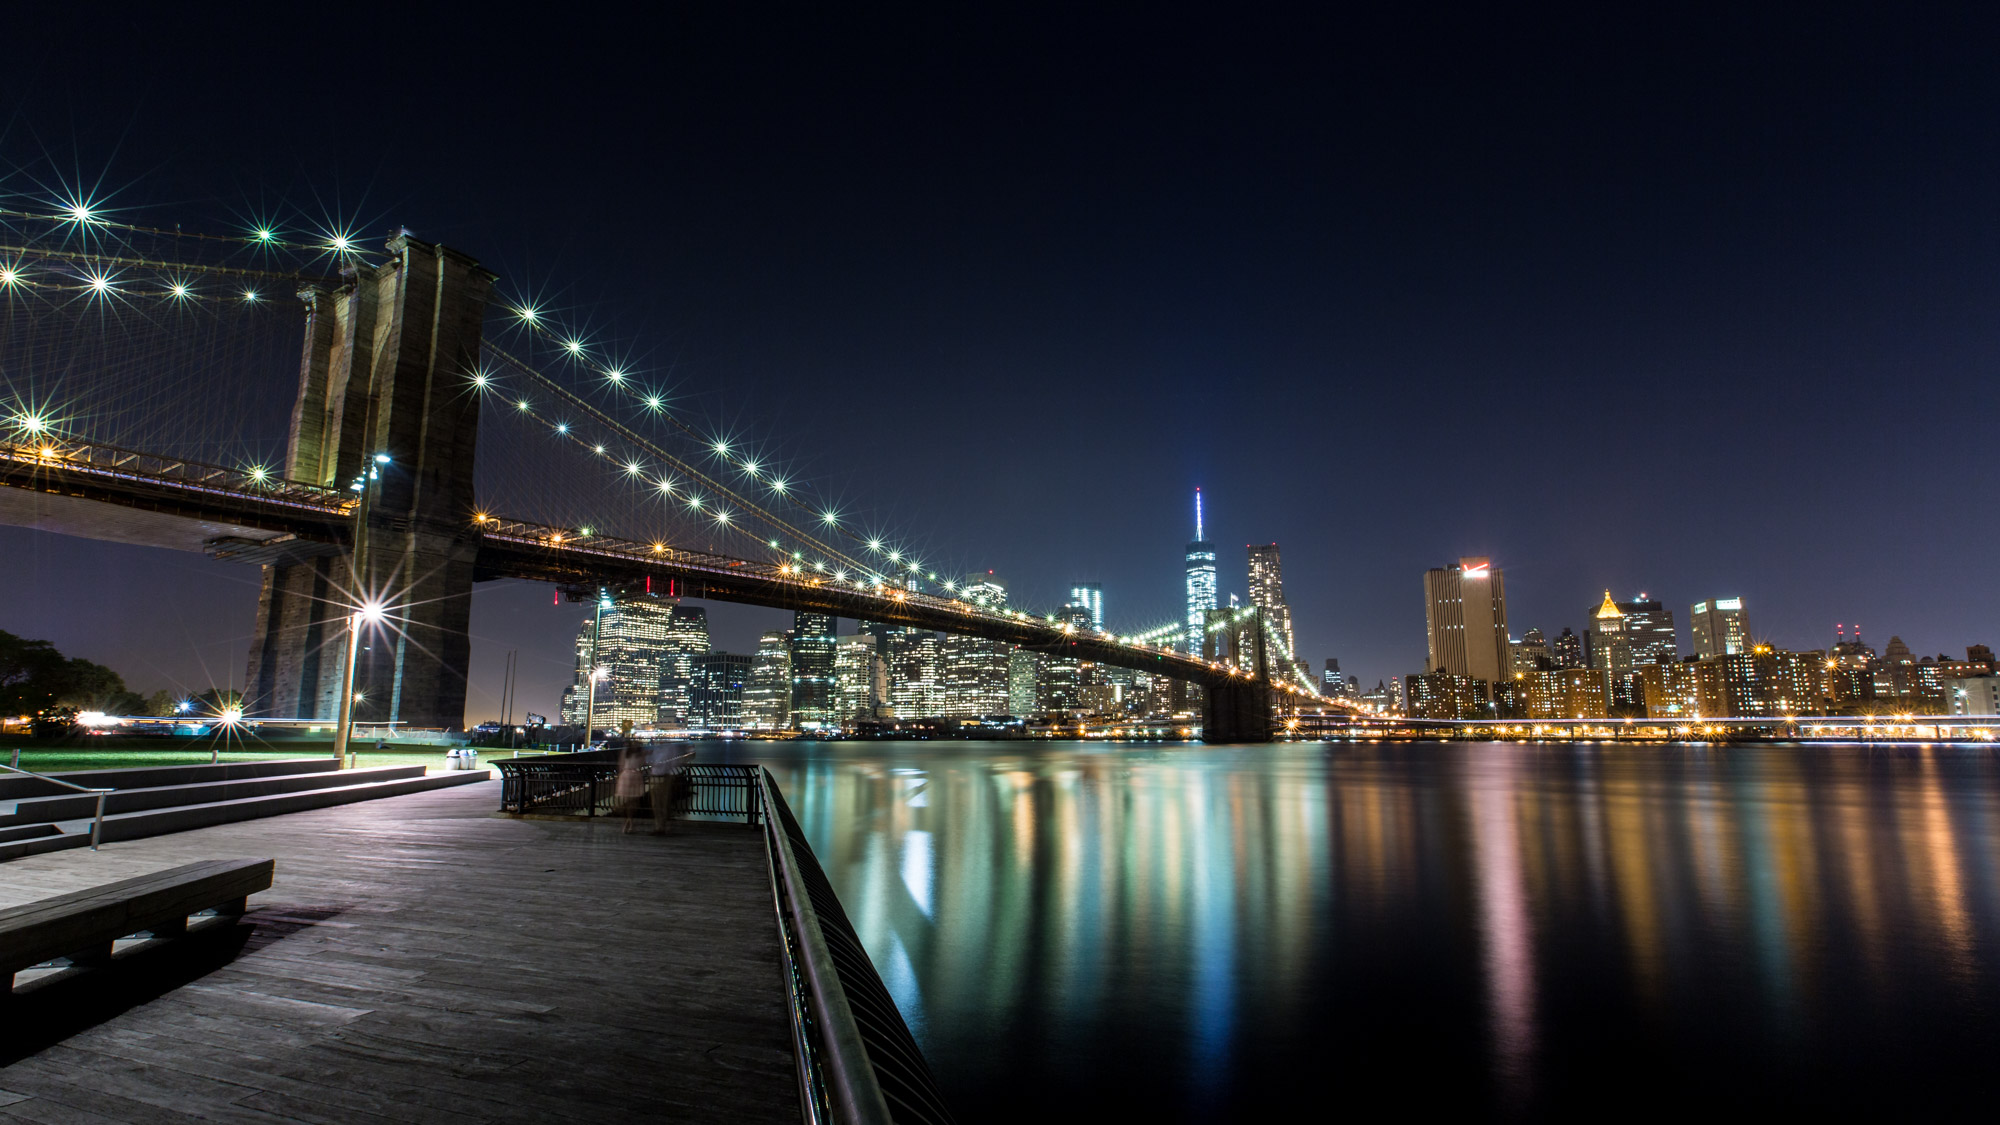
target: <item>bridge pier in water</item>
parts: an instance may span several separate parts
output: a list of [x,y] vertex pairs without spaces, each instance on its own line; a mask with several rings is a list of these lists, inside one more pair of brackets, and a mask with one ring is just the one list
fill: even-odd
[[1202,739],[1204,743],[1267,743],[1272,741],[1274,727],[1272,717],[1273,693],[1269,684],[1259,678],[1210,684],[1204,687]]
[[364,636],[356,666],[357,722],[398,720],[416,728],[461,726],[469,658],[468,618],[479,539],[469,519],[476,508],[473,479],[479,410],[467,378],[478,363],[484,314],[495,277],[470,257],[402,235],[388,243],[392,261],[355,270],[340,289],[305,288],[306,335],[286,468],[289,480],[343,490],[385,456],[370,490],[356,556],[333,555],[265,566],[246,683],[246,714],[334,719],[343,680],[348,617],[362,597],[379,598],[389,609],[386,625]]

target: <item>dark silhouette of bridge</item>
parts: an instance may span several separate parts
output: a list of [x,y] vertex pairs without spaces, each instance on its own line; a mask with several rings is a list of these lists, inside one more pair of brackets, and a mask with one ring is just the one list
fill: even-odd
[[464,372],[477,368],[494,276],[464,254],[404,235],[389,241],[387,262],[350,266],[336,284],[304,286],[305,339],[286,462],[281,472],[227,468],[84,441],[19,434],[0,445],[0,522],[97,539],[190,550],[264,567],[246,690],[247,713],[331,719],[345,691],[342,638],[357,604],[387,603],[398,625],[396,644],[370,646],[356,655],[354,690],[384,701],[409,725],[451,727],[463,721],[470,594],[475,582],[511,578],[753,604],[977,636],[1035,651],[1178,678],[1200,686],[1206,740],[1268,741],[1275,699],[1304,694],[1289,683],[1274,684],[1259,628],[1255,656],[1237,665],[924,590],[875,573],[743,558],[522,521],[487,511],[475,494],[472,471],[480,417],[477,400],[463,392]]

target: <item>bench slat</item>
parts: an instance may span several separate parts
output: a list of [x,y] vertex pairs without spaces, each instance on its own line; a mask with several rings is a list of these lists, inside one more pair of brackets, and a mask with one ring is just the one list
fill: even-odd
[[231,904],[271,886],[275,864],[273,859],[204,861],[149,875],[121,881],[0,911],[0,973],[8,973],[179,919],[196,911]]

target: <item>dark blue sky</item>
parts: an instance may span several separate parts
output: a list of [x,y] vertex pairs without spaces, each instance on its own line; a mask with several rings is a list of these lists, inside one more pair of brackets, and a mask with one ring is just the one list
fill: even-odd
[[[1824,644],[1837,620],[1929,653],[1995,640],[1992,377],[1999,354],[2000,76],[1985,15],[1668,13],[1648,21],[1618,14],[1350,17],[1007,8],[876,17],[828,9],[617,21],[540,8],[535,19],[355,20],[271,10],[213,27],[186,12],[31,29],[0,160],[100,169],[147,218],[217,225],[258,199],[395,226],[460,247],[670,370],[704,415],[764,439],[942,562],[999,570],[1033,606],[1053,606],[1073,578],[1102,581],[1114,628],[1175,616],[1191,488],[1204,487],[1228,592],[1244,590],[1242,543],[1280,541],[1303,654],[1376,680],[1423,665],[1422,569],[1487,554],[1506,571],[1513,629],[1577,627],[1605,587],[1687,603],[1739,594],[1757,634],[1795,648]],[[0,530],[16,585],[0,625],[110,663],[142,690],[169,680],[239,679],[255,599],[249,571]],[[498,682],[498,650],[523,647],[527,706],[552,706],[576,612],[523,585],[477,595],[473,713]],[[770,616],[716,606],[717,641],[740,650]]]

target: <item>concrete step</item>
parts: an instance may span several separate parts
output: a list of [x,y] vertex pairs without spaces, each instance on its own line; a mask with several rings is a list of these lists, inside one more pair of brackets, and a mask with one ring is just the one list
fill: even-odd
[[[210,764],[199,764],[53,772],[50,776],[88,787],[123,789],[301,774],[337,770],[339,763],[329,757]],[[0,775],[0,802],[69,792],[41,778],[16,775]]]
[[[371,782],[423,776],[423,766],[388,766],[337,772],[329,770],[288,775],[116,789],[104,797],[107,815]],[[50,823],[95,815],[97,796],[65,790],[59,795],[29,798],[12,802],[0,802],[0,827],[34,823]]]
[[[102,841],[128,840],[210,826],[490,780],[489,771],[473,770],[384,780],[125,813],[105,816]],[[0,842],[0,861],[67,848],[88,846],[92,820],[86,818],[61,823],[62,836]]]
[[0,843],[19,840],[42,838],[61,834],[61,829],[51,823],[38,823],[4,828],[0,828]]

